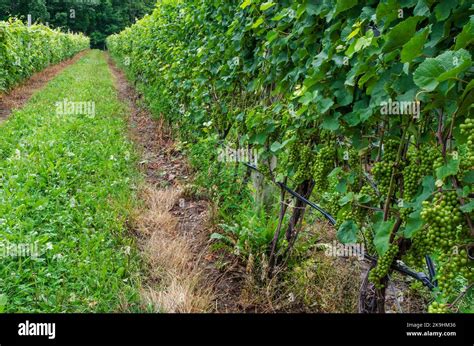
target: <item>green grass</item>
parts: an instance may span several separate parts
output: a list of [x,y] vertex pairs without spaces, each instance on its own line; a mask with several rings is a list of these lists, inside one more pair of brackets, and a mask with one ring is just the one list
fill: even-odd
[[[138,309],[138,275],[140,264],[132,238],[127,235],[125,223],[134,202],[134,189],[140,176],[136,170],[134,149],[127,137],[126,109],[118,99],[103,52],[94,51],[61,73],[42,90],[34,95],[23,109],[14,112],[9,120],[0,125],[0,243],[21,244],[38,242],[39,258],[3,256],[0,260],[0,311],[11,312],[108,312]],[[96,117],[82,115],[57,115],[55,103],[66,98],[71,101],[95,101]]]

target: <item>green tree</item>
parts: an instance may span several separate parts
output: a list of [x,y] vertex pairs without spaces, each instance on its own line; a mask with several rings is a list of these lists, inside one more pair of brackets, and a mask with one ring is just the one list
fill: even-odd
[[36,21],[45,22],[49,21],[50,15],[46,6],[46,0],[29,0],[28,3],[28,10],[29,14],[31,14],[33,21]]
[[156,0],[97,0],[83,1],[61,0],[0,0],[0,20],[6,20],[11,16],[16,16],[25,18],[31,13],[33,21],[47,23],[54,27],[60,27],[66,30],[71,30],[75,32],[82,32],[91,37],[91,45],[94,47],[104,48],[105,38],[111,34],[119,32],[124,28],[134,23],[136,18],[140,18],[152,10],[155,4]]

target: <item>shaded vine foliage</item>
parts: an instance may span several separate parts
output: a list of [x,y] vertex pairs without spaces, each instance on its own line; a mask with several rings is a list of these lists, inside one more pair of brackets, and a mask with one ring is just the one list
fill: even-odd
[[154,7],[156,0],[135,0],[131,1],[117,0],[0,0],[0,20],[7,20],[12,16],[26,19],[28,14],[32,16],[32,21],[44,24],[48,23],[55,28],[61,28],[65,31],[69,29],[75,32],[82,32],[91,38],[91,43],[93,47],[103,48],[105,44],[105,40],[107,36],[120,31],[124,28],[134,23],[137,18],[140,18]]
[[[382,260],[371,277],[379,291],[393,261],[402,259],[415,266],[420,266],[425,254],[433,255],[440,269],[442,283],[436,292],[438,305],[448,303],[474,280],[474,268],[466,252],[472,244],[474,233],[471,220],[474,203],[472,197],[473,172],[471,131],[473,90],[471,53],[474,36],[474,22],[469,1],[419,1],[415,0],[359,1],[355,0],[319,1],[195,1],[161,1],[153,13],[121,33],[107,38],[108,47],[139,83],[153,88],[155,109],[176,127],[182,139],[195,144],[203,138],[227,141],[259,149],[261,166],[275,156],[279,164],[272,170],[267,166],[268,177],[282,181],[287,178],[297,187],[315,181],[312,197],[338,217],[338,239],[343,242],[357,242],[363,233]],[[455,217],[443,226],[444,213],[454,213]],[[459,264],[454,270],[449,263],[455,255]],[[444,209],[443,215],[437,216],[438,208]],[[393,103],[405,105],[392,108]]]
[[19,20],[13,19],[7,22],[0,22],[0,92],[6,91],[16,84],[34,73],[43,69],[49,65],[54,64],[71,57],[80,51],[89,47],[89,38],[81,34],[68,34],[39,24],[29,27]]

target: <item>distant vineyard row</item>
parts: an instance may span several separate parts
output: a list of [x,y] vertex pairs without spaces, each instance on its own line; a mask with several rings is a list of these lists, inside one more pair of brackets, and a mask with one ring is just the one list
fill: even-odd
[[0,21],[0,92],[5,92],[17,83],[50,65],[71,57],[78,52],[89,47],[89,39],[81,34],[71,34],[63,33],[58,30],[54,30],[44,25],[33,25],[30,27],[18,20],[13,19],[7,22]]
[[[217,150],[206,150],[222,143],[258,151],[258,165],[268,178],[293,184],[300,195],[314,200],[337,217],[338,239],[345,243],[368,241],[370,253],[378,257],[378,265],[371,270],[370,279],[376,290],[378,311],[384,296],[391,264],[399,259],[423,271],[424,255],[430,255],[436,263],[438,284],[430,312],[458,311],[459,296],[474,282],[473,247],[474,122],[472,115],[474,88],[471,51],[474,38],[474,17],[468,15],[472,4],[464,0],[441,1],[368,1],[348,0],[326,1],[197,1],[162,1],[154,12],[121,33],[108,38],[108,48],[151,97],[152,107],[167,118],[178,130],[183,140],[205,163],[210,187],[228,191],[228,199],[244,192],[218,180],[226,168],[216,162]],[[270,266],[295,243],[304,215],[300,208],[285,208],[281,203],[279,226],[262,235],[262,229],[239,217],[239,209],[231,209],[233,219],[248,225],[230,229],[241,251],[258,242],[270,257]]]

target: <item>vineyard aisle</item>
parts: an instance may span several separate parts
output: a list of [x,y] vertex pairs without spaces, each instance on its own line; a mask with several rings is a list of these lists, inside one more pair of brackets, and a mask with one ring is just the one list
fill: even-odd
[[[248,310],[248,306],[242,306],[241,296],[245,270],[236,257],[226,252],[219,252],[209,246],[212,229],[209,212],[213,208],[207,200],[186,192],[186,187],[192,178],[192,173],[186,159],[177,148],[169,128],[159,119],[155,119],[140,95],[130,84],[124,74],[109,57],[108,62],[113,75],[120,99],[128,105],[130,135],[140,154],[139,166],[145,178],[139,189],[138,199],[141,204],[128,224],[138,239],[139,248],[145,261],[145,268],[142,282],[141,295],[142,304],[147,310],[166,312],[239,312]],[[219,265],[224,260],[230,265],[225,271],[218,269]]]
[[238,274],[224,275],[217,270],[209,246],[208,201],[187,198],[182,188],[191,173],[162,123],[153,119],[146,109],[139,106],[138,97],[126,81],[124,76],[101,51],[90,51],[33,95],[23,108],[14,110],[9,119],[1,124],[0,155],[0,235],[13,244],[29,244],[34,255],[24,259],[8,258],[0,270],[0,309],[9,312],[118,312],[136,311],[175,312],[237,311],[236,299],[240,293]]
[[81,312],[140,311],[141,307],[139,295],[140,279],[140,260],[133,237],[129,235],[126,223],[134,206],[134,192],[139,183],[139,175],[135,163],[136,158],[132,142],[128,139],[126,109],[118,99],[104,55],[98,51],[91,51],[52,80],[46,87],[35,94],[22,109],[14,111],[8,120],[0,124],[0,236],[10,244],[24,244],[22,251],[29,251],[31,256],[6,257],[0,268],[0,310],[7,312]]

